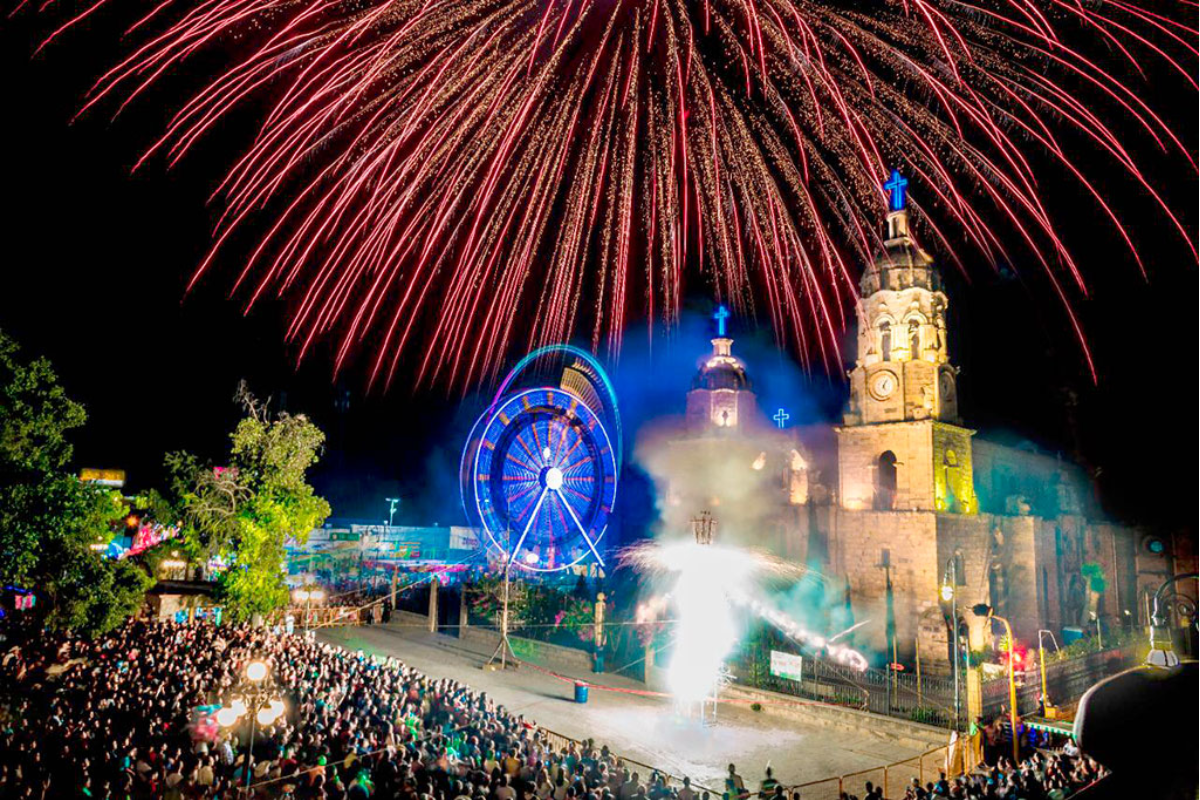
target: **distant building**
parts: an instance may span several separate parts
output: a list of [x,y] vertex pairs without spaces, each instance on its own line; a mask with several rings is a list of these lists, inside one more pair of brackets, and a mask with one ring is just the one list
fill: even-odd
[[304,544],[288,543],[287,548],[289,574],[310,574],[331,580],[370,575],[376,578],[387,575],[394,571],[444,571],[450,573],[463,570],[480,559],[479,531],[463,526],[406,526],[332,520],[324,526],[310,532]]

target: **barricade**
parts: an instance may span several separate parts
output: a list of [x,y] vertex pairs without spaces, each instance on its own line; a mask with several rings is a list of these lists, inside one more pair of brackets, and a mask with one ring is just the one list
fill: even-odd
[[794,800],[837,800],[843,791],[853,795],[863,795],[867,781],[882,788],[884,797],[890,800],[903,797],[907,786],[915,779],[923,786],[927,783],[936,781],[946,765],[947,747],[941,746],[908,759],[839,776],[787,787]]

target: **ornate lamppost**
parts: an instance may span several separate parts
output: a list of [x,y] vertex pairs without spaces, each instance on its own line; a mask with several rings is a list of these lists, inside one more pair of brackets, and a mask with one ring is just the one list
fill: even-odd
[[234,726],[248,713],[250,720],[250,736],[245,762],[246,783],[244,789],[249,794],[253,775],[252,754],[258,726],[269,727],[286,712],[284,702],[280,695],[280,689],[271,676],[267,662],[256,658],[248,662],[241,678],[230,693],[227,703],[216,714],[217,723],[226,728]]
[[325,593],[323,589],[313,586],[297,589],[292,592],[293,602],[304,605],[304,629],[307,633],[311,628],[311,611],[312,603],[316,602],[319,603],[325,599]]

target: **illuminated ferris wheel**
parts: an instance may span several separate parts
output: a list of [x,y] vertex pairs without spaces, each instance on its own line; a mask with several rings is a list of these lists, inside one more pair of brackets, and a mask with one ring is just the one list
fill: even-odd
[[[619,425],[612,388],[598,363],[588,353],[564,346],[557,346],[532,353],[506,379],[493,403],[476,424],[462,459],[462,492],[465,511],[486,533],[488,548],[495,548],[510,564],[529,570],[547,572],[565,569],[591,558],[603,566],[602,543],[615,500],[620,463]],[[521,383],[547,383],[547,360],[554,384],[521,388]],[[613,427],[616,443],[609,435]]]

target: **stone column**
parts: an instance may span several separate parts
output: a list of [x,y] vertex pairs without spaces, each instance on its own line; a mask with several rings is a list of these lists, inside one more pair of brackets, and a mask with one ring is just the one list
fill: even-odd
[[460,585],[460,604],[457,636],[461,639],[466,637],[466,633],[469,622],[468,587],[465,582]]
[[428,616],[428,631],[436,634],[438,626],[438,596],[439,580],[435,575],[430,583],[429,605]]

